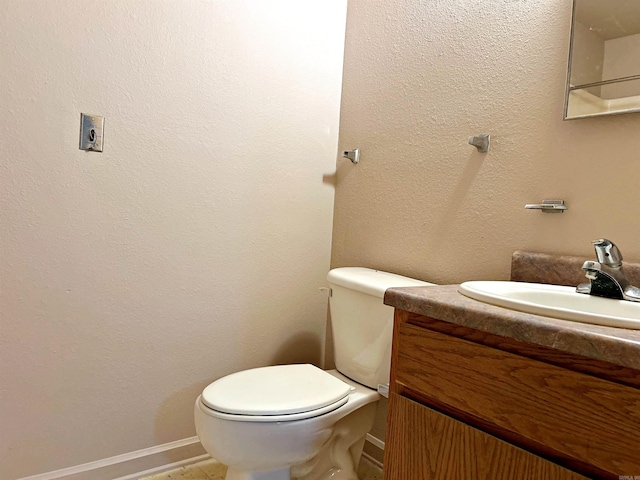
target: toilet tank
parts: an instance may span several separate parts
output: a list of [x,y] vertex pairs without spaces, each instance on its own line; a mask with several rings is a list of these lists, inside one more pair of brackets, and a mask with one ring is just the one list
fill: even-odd
[[389,384],[394,308],[383,304],[385,290],[392,287],[429,286],[434,284],[394,274],[361,267],[344,267],[331,270],[326,278],[331,286],[330,308],[335,364],[338,371],[357,382],[375,389],[381,384]]

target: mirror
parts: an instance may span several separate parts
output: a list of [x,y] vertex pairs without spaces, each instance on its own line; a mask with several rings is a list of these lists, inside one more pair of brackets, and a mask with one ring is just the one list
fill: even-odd
[[574,0],[567,88],[564,119],[569,119],[634,112],[640,112],[640,0]]

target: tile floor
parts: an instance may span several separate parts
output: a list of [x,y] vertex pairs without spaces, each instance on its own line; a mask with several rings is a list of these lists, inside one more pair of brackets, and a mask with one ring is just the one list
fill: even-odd
[[[145,478],[139,480],[224,480],[227,468],[223,465],[212,460],[208,460],[191,465]],[[360,480],[382,480],[382,474],[381,469],[364,458],[360,462],[358,474]]]

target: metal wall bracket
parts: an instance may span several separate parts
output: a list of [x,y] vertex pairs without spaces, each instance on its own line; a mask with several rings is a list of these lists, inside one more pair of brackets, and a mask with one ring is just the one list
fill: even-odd
[[473,136],[469,137],[468,142],[471,145],[475,146],[478,150],[478,152],[483,153],[487,153],[489,149],[490,143],[490,134],[480,134],[482,135]]
[[343,157],[346,158],[350,159],[353,164],[358,164],[359,162],[360,153],[359,149],[353,149],[355,150],[348,151],[344,151],[343,153]]
[[564,213],[565,210],[567,210],[567,206],[564,204],[564,200],[545,200],[540,204],[529,204],[525,205],[525,209],[535,209],[540,210],[544,213]]

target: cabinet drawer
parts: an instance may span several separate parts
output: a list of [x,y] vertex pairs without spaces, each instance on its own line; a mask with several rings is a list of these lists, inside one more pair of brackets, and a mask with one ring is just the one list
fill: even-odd
[[385,480],[443,480],[447,479],[482,480],[587,480],[586,478],[509,444],[478,430],[396,394],[391,393],[389,407],[389,429],[387,433],[387,442],[393,447],[385,450],[384,475]]
[[406,323],[398,323],[394,343],[394,378],[396,389],[406,387],[408,392],[415,391],[423,402],[439,406],[445,405],[495,426],[500,431],[511,432],[535,445],[541,445],[561,458],[569,458],[615,476],[640,475],[640,392],[632,388],[496,349]]

